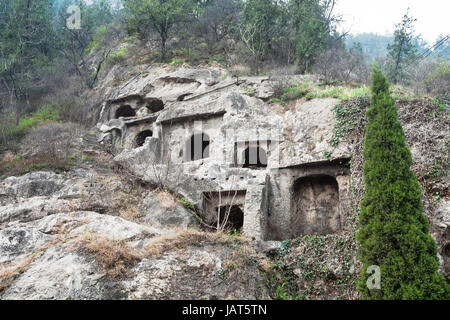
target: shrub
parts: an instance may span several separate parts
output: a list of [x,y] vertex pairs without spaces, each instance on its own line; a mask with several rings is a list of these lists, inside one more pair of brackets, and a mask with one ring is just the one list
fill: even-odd
[[97,31],[94,37],[92,42],[89,44],[85,50],[85,54],[87,54],[91,52],[92,50],[95,52],[99,50],[101,46],[102,39],[103,39],[107,36],[108,32],[108,30],[107,26],[103,25],[105,26],[101,26]]
[[425,95],[432,95],[442,99],[450,100],[450,92],[448,89],[450,86],[450,60],[446,60],[437,58],[429,58],[420,63],[421,64],[410,66],[409,71],[412,76],[412,88],[417,96]]
[[316,97],[312,92],[314,88],[313,84],[306,80],[300,83],[294,85],[290,84],[287,79],[281,78],[274,83],[274,95],[271,102],[279,102],[284,105],[288,101],[298,99],[306,96],[308,100]]
[[105,270],[110,277],[121,277],[126,275],[129,269],[133,267],[142,257],[131,247],[127,245],[124,241],[114,240],[104,237],[93,236],[92,234],[86,233],[80,241],[80,243],[85,250],[93,255],[100,266]]
[[432,93],[444,99],[450,99],[449,86],[450,88],[450,61],[439,61],[434,64],[432,73],[425,78],[424,82],[425,86],[428,93]]
[[109,55],[107,59],[107,64],[111,66],[112,66],[126,60],[126,59],[128,55],[128,51],[127,47],[121,47],[121,48],[114,52]]
[[87,162],[90,160],[88,156],[79,152],[80,146],[84,132],[79,126],[69,123],[61,123],[49,122],[31,129],[24,139],[21,141],[20,152],[22,153],[7,161],[0,162],[0,174],[14,175],[27,173],[32,171],[45,170],[50,170],[58,172],[68,171],[79,162]]
[[308,84],[299,84],[301,85],[290,87],[286,87],[281,97],[282,100],[285,101],[294,100],[303,97],[309,93],[309,89],[307,85]]
[[[438,273],[439,264],[436,244],[429,232],[429,225],[426,217],[423,213],[422,194],[417,178],[410,168],[412,161],[411,153],[406,144],[403,130],[397,116],[397,110],[389,93],[389,84],[379,68],[374,66],[372,77],[372,97],[371,106],[367,112],[367,122],[363,154],[364,158],[363,173],[365,188],[365,194],[361,204],[359,219],[360,226],[357,236],[359,244],[359,256],[363,264],[358,286],[364,299],[450,299],[450,289],[443,276]],[[369,290],[366,284],[369,276],[367,269],[373,265],[379,266],[381,273],[381,288]]]
[[171,66],[176,67],[181,66],[185,61],[185,60],[181,58],[175,57],[175,59],[174,57],[170,63]]
[[15,120],[14,115],[3,118],[0,124],[0,151],[3,151],[9,148],[16,149],[18,143],[27,133],[31,128],[36,127],[44,122],[55,121],[59,120],[59,111],[55,105],[47,105],[28,115],[25,115],[19,119],[18,124]]

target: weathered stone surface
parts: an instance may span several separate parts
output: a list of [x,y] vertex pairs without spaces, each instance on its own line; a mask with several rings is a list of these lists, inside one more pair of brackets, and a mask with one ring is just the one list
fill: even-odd
[[333,109],[340,101],[336,99],[315,99],[305,102],[300,100],[295,106],[295,110],[288,111],[284,114],[283,141],[280,145],[280,167],[285,167],[324,160],[324,152],[329,151],[331,159],[342,158],[349,158],[351,154],[350,146],[343,142],[336,148],[332,147],[330,143],[333,133],[335,121],[335,117]]
[[46,233],[62,233],[62,232],[72,237],[88,234],[100,235],[112,240],[125,240],[134,239],[142,237],[152,237],[161,233],[153,228],[128,221],[122,218],[94,212],[71,212],[71,213],[52,215],[35,222],[39,230]]
[[71,252],[66,246],[53,246],[48,249],[31,264],[27,269],[4,293],[2,297],[3,300],[26,299],[33,300],[40,299],[98,299],[102,298],[102,290],[99,280],[105,275],[96,266],[96,265],[76,252]]
[[18,177],[10,177],[5,179],[0,185],[0,194],[7,195],[10,197],[14,197],[18,199],[29,198],[39,196],[39,197],[48,196],[59,190],[63,187],[63,176],[51,172],[34,172]]
[[[156,259],[143,259],[131,272],[136,276],[122,283],[129,299],[260,299],[267,298],[267,294],[264,289],[258,287],[259,275],[255,270],[246,266],[240,266],[240,271],[229,275],[225,273],[227,258],[231,252],[229,248],[218,245],[199,248],[190,247],[182,251],[174,251],[167,253]],[[249,273],[253,273],[253,277],[248,277]]]
[[441,271],[447,278],[450,278],[450,201],[447,199],[442,199],[439,204],[435,211],[433,216],[432,227],[432,234],[438,243],[439,255],[441,266]]
[[46,215],[61,211],[66,211],[70,210],[70,206],[68,202],[63,200],[51,199],[39,197],[34,197],[34,198],[22,200],[20,203],[15,203],[0,207],[0,222],[17,221],[29,221],[40,218]]
[[294,189],[294,211],[291,217],[291,221],[293,232],[292,236],[295,237],[307,234],[329,234],[334,233],[340,230],[341,226],[339,207],[339,201],[338,184],[335,178],[327,176],[318,176],[314,177],[307,177],[296,182]]
[[15,260],[19,260],[25,256],[31,254],[46,244],[54,239],[54,237],[25,224],[16,223],[1,230],[0,231],[0,264],[7,262],[11,262]]
[[34,172],[18,177],[9,177],[0,183],[0,193],[3,195],[0,207],[0,222],[17,221],[29,221],[41,218],[47,215],[63,212],[69,212],[78,210],[103,209],[110,207],[115,201],[117,196],[121,196],[116,192],[121,189],[122,182],[117,178],[111,179],[107,176],[94,175],[93,173],[83,169],[79,169],[70,173],[66,176],[49,172]]
[[150,192],[142,201],[140,210],[141,210],[143,216],[139,219],[143,223],[153,226],[159,230],[162,230],[170,228],[179,228],[183,229],[194,226],[198,224],[192,212],[186,208],[169,194],[160,192],[161,196],[154,192]]

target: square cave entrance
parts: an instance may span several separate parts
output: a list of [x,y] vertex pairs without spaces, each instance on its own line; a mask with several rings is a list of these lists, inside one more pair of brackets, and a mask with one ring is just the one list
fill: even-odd
[[205,223],[216,228],[219,219],[219,225],[224,227],[224,229],[230,231],[230,232],[242,230],[244,223],[244,207],[246,190],[235,190],[231,191],[211,192],[203,192],[203,204],[202,217]]

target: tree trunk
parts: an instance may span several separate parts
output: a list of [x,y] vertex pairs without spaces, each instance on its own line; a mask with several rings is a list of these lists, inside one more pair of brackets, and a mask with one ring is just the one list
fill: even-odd
[[165,62],[166,58],[167,51],[166,44],[166,38],[167,37],[163,36],[161,38],[162,47],[161,48],[161,61],[164,62]]

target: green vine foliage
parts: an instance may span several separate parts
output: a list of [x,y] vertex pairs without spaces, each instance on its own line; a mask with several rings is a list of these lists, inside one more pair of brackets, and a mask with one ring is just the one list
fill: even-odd
[[[361,107],[356,107],[352,108],[347,106],[344,104],[339,104],[335,106],[334,111],[336,119],[334,130],[332,137],[330,141],[331,145],[336,148],[338,146],[341,139],[354,130],[354,124],[356,120],[358,115],[361,111]],[[357,98],[357,106],[363,106],[362,98]]]

